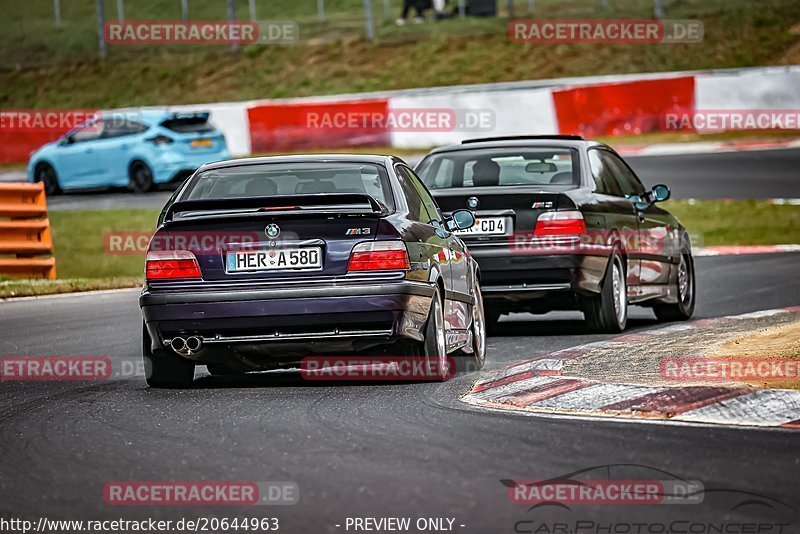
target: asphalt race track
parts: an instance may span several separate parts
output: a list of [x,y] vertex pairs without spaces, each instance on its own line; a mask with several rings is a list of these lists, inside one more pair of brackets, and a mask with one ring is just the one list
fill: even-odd
[[[800,198],[800,188],[797,177],[800,166],[800,150],[794,149],[738,152],[712,154],[696,154],[631,157],[626,158],[645,184],[651,186],[661,182],[669,185],[675,198],[695,198],[702,199],[733,198],[737,199]],[[93,191],[89,192],[76,192],[48,198],[49,210],[110,209],[137,208],[160,208],[170,196],[170,191],[158,191],[142,195],[136,195],[123,191]],[[409,163],[416,164],[422,155],[405,158]]]
[[657,183],[664,183],[670,186],[674,198],[689,198],[706,199],[729,198],[737,199],[788,198],[800,198],[800,183],[797,178],[800,161],[800,150],[787,149],[709,154],[689,154],[677,156],[647,156],[626,158],[644,183],[651,186]]
[[[89,383],[6,382],[0,385],[0,506],[2,517],[85,519],[218,516],[279,517],[282,533],[343,532],[346,516],[452,517],[456,532],[532,532],[535,525],[582,521],[587,530],[573,529],[561,532],[610,532],[588,528],[590,524],[633,523],[756,521],[776,527],[762,532],[800,532],[799,437],[795,431],[726,428],[526,416],[478,411],[456,400],[476,378],[475,373],[444,383],[361,385],[305,382],[289,373],[231,379],[206,376],[203,371],[193,390],[148,390],[140,377]],[[140,322],[136,291],[0,302],[0,355],[109,355],[116,364],[139,360]],[[510,503],[501,479],[538,480],[608,464],[636,464],[700,482],[709,490],[699,505],[535,507]],[[784,254],[698,258],[698,319],[800,304],[800,254]],[[233,508],[113,507],[103,503],[104,483],[124,480],[226,480],[293,481],[300,485],[300,503],[290,506]],[[585,333],[580,314],[564,313],[539,317],[514,315],[489,342],[489,368],[605,337]],[[648,311],[634,309],[631,332],[657,324]]]

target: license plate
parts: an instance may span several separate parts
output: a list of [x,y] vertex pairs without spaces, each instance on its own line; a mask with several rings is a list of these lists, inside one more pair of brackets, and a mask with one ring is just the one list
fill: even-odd
[[477,218],[475,225],[468,229],[464,230],[457,230],[455,233],[459,235],[505,235],[507,231],[507,218],[503,217],[486,217],[486,218]]
[[190,146],[196,148],[207,148],[212,146],[212,141],[209,139],[197,139],[191,141]]
[[322,267],[322,256],[320,247],[305,247],[303,248],[293,248],[239,252],[228,252],[226,258],[227,272],[235,272],[278,270],[294,270],[313,269]]

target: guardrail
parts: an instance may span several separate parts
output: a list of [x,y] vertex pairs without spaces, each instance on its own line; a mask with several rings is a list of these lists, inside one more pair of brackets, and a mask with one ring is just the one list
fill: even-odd
[[55,279],[56,273],[52,239],[43,183],[0,183],[0,275],[29,278],[38,278]]

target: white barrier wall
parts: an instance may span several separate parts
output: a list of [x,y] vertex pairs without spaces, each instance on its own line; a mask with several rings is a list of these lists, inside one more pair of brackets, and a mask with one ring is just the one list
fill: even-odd
[[748,110],[771,109],[794,110],[800,109],[800,66],[772,67],[732,72],[704,73],[695,75],[695,105],[697,110]]
[[[453,110],[457,119],[463,122],[453,131],[434,132],[392,131],[391,136],[392,148],[427,148],[435,146],[460,143],[464,139],[490,136],[558,133],[558,129],[551,91],[547,89],[520,90],[469,92],[389,97],[388,104],[390,111],[405,109],[438,109]],[[482,116],[490,118],[488,128],[475,128],[463,123],[468,115],[477,120]]]
[[169,106],[169,110],[184,111],[210,111],[209,123],[222,132],[225,137],[231,156],[245,156],[251,154],[250,131],[247,112],[250,102],[238,102],[234,103],[221,103],[198,105],[191,105]]

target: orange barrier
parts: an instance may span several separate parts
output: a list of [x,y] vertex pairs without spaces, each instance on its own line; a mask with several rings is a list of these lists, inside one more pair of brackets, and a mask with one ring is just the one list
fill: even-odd
[[[47,209],[43,183],[0,183],[0,218],[9,220],[0,220],[0,275],[8,275],[17,277],[54,279],[56,275],[50,224],[47,218]],[[45,255],[50,257],[37,257]]]

